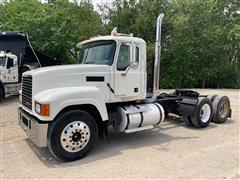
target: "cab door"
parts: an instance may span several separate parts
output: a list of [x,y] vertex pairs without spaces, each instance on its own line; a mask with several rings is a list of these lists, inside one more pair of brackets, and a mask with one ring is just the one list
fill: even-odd
[[133,97],[138,97],[140,94],[142,82],[141,81],[141,70],[139,64],[139,48],[136,44],[130,43],[121,43],[119,49],[118,55],[115,72],[115,79],[114,77],[115,83],[115,89],[114,87],[115,92],[115,96],[126,98]]
[[7,63],[5,73],[6,79],[8,83],[14,83],[18,82],[18,70],[17,59],[12,58],[8,57],[7,59]]

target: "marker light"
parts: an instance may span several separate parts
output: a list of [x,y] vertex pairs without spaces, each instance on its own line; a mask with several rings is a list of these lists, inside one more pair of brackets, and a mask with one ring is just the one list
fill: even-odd
[[35,109],[36,113],[37,113],[43,116],[49,116],[50,112],[50,108],[49,104],[41,104],[36,102],[35,105]]

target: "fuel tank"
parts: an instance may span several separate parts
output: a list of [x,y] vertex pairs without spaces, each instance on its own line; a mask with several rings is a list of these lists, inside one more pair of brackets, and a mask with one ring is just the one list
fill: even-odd
[[124,106],[120,106],[115,109],[114,117],[113,122],[113,126],[117,131],[121,132],[129,130],[134,129],[137,131],[141,129],[143,130],[152,128],[156,125],[161,124],[159,123],[165,119],[165,115],[163,107],[160,104],[156,103],[149,103],[147,104],[141,104]]

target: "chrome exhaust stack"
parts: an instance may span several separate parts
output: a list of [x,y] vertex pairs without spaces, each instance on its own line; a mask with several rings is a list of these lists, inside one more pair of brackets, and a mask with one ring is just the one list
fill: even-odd
[[151,98],[148,99],[148,102],[154,102],[159,94],[159,88],[160,70],[160,64],[161,46],[161,34],[162,20],[164,16],[164,14],[162,13],[158,16],[157,21],[156,34],[155,51],[154,69],[153,80],[153,90]]

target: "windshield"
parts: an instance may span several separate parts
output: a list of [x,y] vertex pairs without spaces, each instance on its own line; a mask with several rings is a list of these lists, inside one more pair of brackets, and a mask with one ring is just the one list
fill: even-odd
[[85,44],[79,49],[79,56],[78,63],[87,64],[97,64],[108,65],[112,65],[114,58],[116,46],[116,42],[111,40],[105,40],[101,41],[98,41]]
[[0,67],[5,67],[6,61],[6,57],[0,57]]

